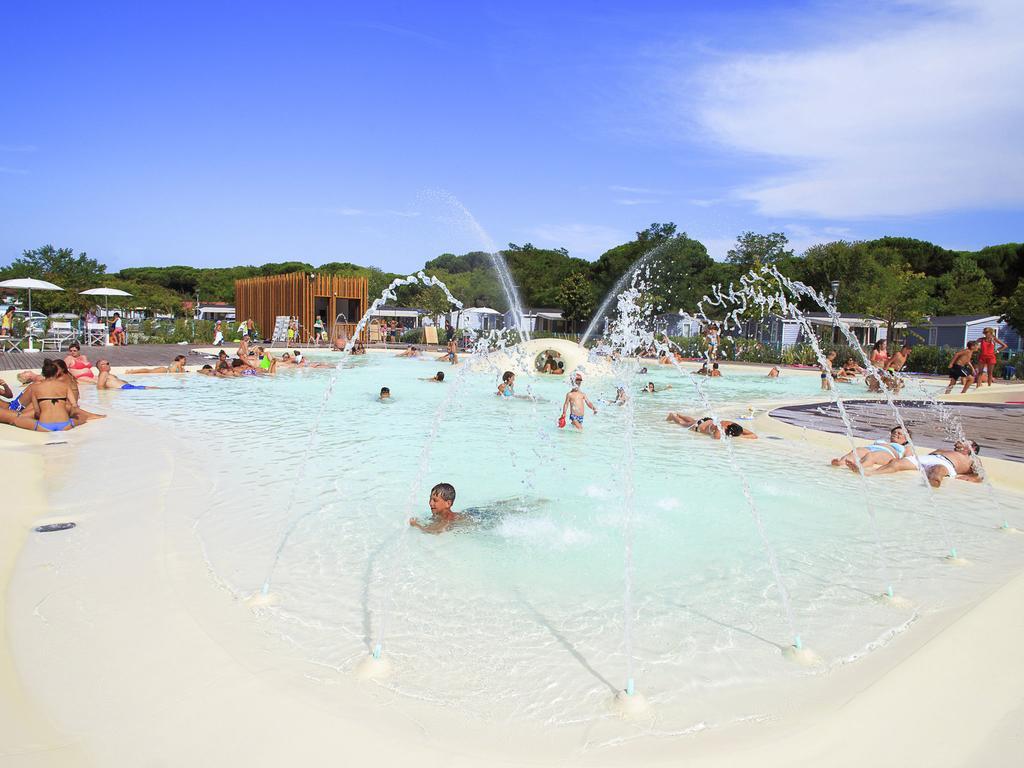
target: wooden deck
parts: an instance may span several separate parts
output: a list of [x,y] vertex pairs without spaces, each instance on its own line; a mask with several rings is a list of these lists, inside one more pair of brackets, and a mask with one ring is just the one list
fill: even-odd
[[[943,403],[945,409],[960,419],[965,436],[979,443],[982,458],[989,456],[1024,463],[1024,406],[995,403]],[[844,404],[849,415],[855,436],[868,439],[884,438],[894,424],[893,414],[887,403],[874,400],[845,400]],[[833,433],[846,433],[835,403],[826,402],[783,407],[773,410],[770,415],[792,425],[810,428]],[[901,401],[896,401],[902,417],[915,438],[925,444],[937,446],[948,444],[953,439],[931,406],[920,401]]]
[[[108,359],[113,366],[156,366],[169,364],[176,355],[183,354],[188,358],[188,364],[200,363],[201,356],[192,354],[192,347],[201,345],[155,344],[139,344],[113,347],[93,346],[83,346],[82,351],[89,361],[94,363],[101,359]],[[68,352],[48,350],[44,353],[10,352],[0,353],[0,370],[39,369],[45,358],[65,357]],[[233,346],[228,350],[233,352]]]

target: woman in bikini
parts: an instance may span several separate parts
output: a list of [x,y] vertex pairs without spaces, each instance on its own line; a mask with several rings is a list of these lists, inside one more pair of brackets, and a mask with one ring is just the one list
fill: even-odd
[[835,467],[845,467],[855,472],[859,472],[858,461],[862,469],[873,469],[895,460],[899,460],[907,457],[908,446],[910,435],[909,430],[905,430],[901,427],[897,426],[890,429],[889,440],[877,440],[867,446],[861,447],[849,452],[842,456],[831,460],[831,465]]
[[[60,370],[58,378],[67,383],[73,392],[76,404],[80,399],[80,392],[77,380],[70,373],[65,361],[60,359],[52,359]],[[89,412],[79,407],[79,413],[83,416],[86,421],[94,419],[106,418],[105,415]]]
[[983,375],[987,375],[987,383],[990,387],[993,382],[994,367],[997,363],[996,353],[997,349],[1005,349],[1008,345],[997,337],[995,329],[991,327],[986,327],[983,332],[983,336],[980,342],[980,350],[978,362],[976,367],[975,382],[976,389],[981,387]]
[[52,359],[45,359],[42,368],[43,381],[32,384],[31,399],[24,404],[27,412],[34,416],[37,422],[34,428],[38,431],[63,431],[79,426],[85,422],[85,417],[80,413],[74,391],[69,383],[63,379],[61,368]]

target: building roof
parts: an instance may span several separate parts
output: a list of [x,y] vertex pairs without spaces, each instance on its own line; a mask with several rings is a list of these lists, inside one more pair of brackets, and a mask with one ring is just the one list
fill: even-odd
[[[850,315],[840,314],[838,319],[848,326],[857,327],[880,327],[886,325],[886,321],[882,319],[870,316]],[[824,312],[808,312],[803,315],[810,323],[815,325],[830,324],[833,322],[831,315]],[[894,328],[907,328],[907,323],[903,321],[898,321],[894,323]],[[798,322],[791,318],[781,318],[785,321]]]
[[427,314],[426,310],[421,308],[396,306],[390,305],[381,305],[374,310],[370,315],[374,316],[403,317],[418,317]]
[[[561,308],[553,307],[541,307],[539,308],[523,308],[523,316],[526,317],[535,316],[543,314],[555,314],[561,317],[562,310]],[[504,314],[509,314],[514,311],[510,309]]]
[[923,325],[940,326],[956,326],[974,324],[981,322],[990,322],[994,323],[999,321],[999,315],[978,315],[935,316],[928,318]]

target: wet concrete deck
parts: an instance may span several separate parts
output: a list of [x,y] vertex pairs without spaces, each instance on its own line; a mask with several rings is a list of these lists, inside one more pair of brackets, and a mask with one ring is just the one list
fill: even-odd
[[[1024,405],[992,403],[942,403],[946,410],[961,422],[965,436],[979,443],[982,458],[989,456],[1024,463]],[[914,436],[915,441],[937,446],[951,442],[954,437],[930,404],[918,401],[900,400],[897,404],[902,417]],[[837,406],[832,401],[788,406],[771,411],[771,416],[792,425],[840,434],[845,433],[845,427],[839,415]],[[885,401],[867,400],[845,400],[844,404],[857,437],[868,439],[884,438],[895,422],[891,409]]]

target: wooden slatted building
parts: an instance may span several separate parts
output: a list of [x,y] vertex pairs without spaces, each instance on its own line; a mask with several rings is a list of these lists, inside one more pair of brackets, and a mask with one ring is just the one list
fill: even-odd
[[320,317],[332,339],[342,331],[351,338],[358,321],[369,307],[368,280],[364,277],[346,277],[328,274],[309,274],[299,272],[281,275],[249,278],[235,281],[235,297],[236,317],[239,322],[252,318],[262,337],[270,339],[278,316],[298,317],[300,341],[305,342],[311,338],[316,318]]

